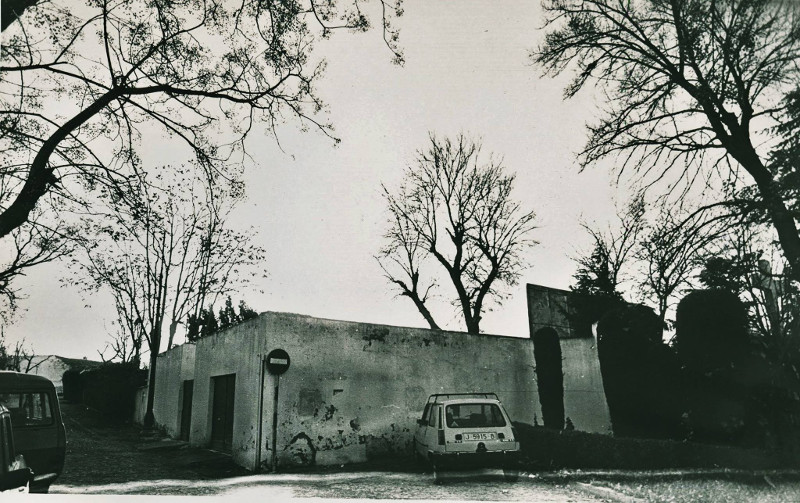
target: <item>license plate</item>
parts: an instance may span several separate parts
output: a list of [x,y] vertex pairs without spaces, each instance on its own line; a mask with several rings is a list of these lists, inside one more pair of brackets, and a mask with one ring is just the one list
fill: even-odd
[[495,440],[496,436],[495,433],[464,433],[463,436],[464,441],[474,441],[491,440]]

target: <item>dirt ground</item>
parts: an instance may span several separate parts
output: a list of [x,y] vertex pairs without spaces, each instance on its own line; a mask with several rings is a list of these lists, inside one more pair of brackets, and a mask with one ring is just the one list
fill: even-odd
[[139,426],[133,424],[111,425],[104,423],[98,414],[82,405],[62,402],[62,410],[67,436],[67,447],[64,471],[50,492],[57,492],[58,485],[80,486],[84,485],[113,484],[137,481],[168,479],[199,480],[217,479],[243,475],[250,473],[235,464],[228,457],[205,450],[186,447],[178,447],[173,444],[170,448],[142,450],[142,447],[158,445],[162,437],[146,435]]

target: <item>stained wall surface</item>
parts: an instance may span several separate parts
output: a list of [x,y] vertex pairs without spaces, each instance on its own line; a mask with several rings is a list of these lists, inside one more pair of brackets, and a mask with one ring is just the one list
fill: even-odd
[[[407,455],[411,453],[413,433],[428,396],[433,393],[496,392],[514,421],[532,424],[541,418],[531,339],[400,327],[314,318],[296,314],[267,312],[252,320],[196,342],[177,347],[159,356],[154,413],[157,421],[172,437],[180,434],[183,381],[194,379],[189,440],[192,445],[209,446],[215,426],[214,379],[233,374],[232,455],[236,462],[250,469],[271,467],[274,453],[278,466],[339,464],[360,462],[389,455]],[[563,359],[565,413],[577,430],[610,433],[610,421],[604,394],[594,338],[574,337],[558,303],[568,293],[547,288],[547,299],[531,298],[529,288],[529,305],[545,306],[547,315],[541,312],[531,330],[551,325],[559,331]],[[279,378],[261,370],[266,354],[278,347],[288,352],[291,362],[289,370]],[[276,436],[272,434],[276,386],[278,390]]]
[[[235,461],[248,468],[272,465],[272,421],[277,377],[264,373],[262,389],[261,361],[272,349],[281,348],[289,353],[292,365],[279,381],[277,434],[275,451],[279,465],[351,463],[391,454],[410,455],[414,428],[429,394],[443,392],[496,392],[514,420],[531,423],[538,409],[531,339],[448,332],[321,319],[286,313],[263,313],[257,318],[197,342],[194,351],[194,396],[190,444],[209,445],[212,433],[213,377],[235,374],[232,454]],[[184,360],[181,346],[159,357],[157,400],[156,420],[173,435],[180,420],[179,393],[182,378],[175,377],[189,367]],[[256,452],[261,421],[261,453]]]

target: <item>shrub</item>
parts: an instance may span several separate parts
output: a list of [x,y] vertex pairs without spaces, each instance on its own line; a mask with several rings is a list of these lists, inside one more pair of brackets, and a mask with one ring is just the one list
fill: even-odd
[[638,305],[628,305],[609,311],[598,321],[598,351],[604,388],[609,408],[614,434],[620,436],[669,438],[678,438],[682,436],[681,419],[683,408],[677,387],[678,366],[673,353],[661,340],[661,322],[651,309]]
[[557,431],[515,422],[518,438],[521,444],[523,463],[528,470],[572,468],[577,469],[633,469],[716,468],[720,467],[746,469],[768,469],[782,466],[779,458],[770,451],[658,439],[620,438],[601,434],[576,431]]
[[67,386],[67,372],[65,372],[65,397],[71,401],[77,401],[102,413],[106,419],[112,422],[124,422],[132,419],[135,405],[135,394],[138,388],[146,384],[147,372],[127,363],[107,363],[99,367],[77,373],[77,377],[70,377],[71,385]]
[[753,402],[753,392],[763,377],[758,375],[768,372],[758,361],[749,344],[747,311],[744,305],[734,293],[724,290],[698,290],[689,294],[679,303],[676,315],[676,351],[682,366],[681,382],[687,398],[688,417],[692,438],[703,441],[729,443],[741,443],[745,441],[747,430],[757,428],[757,408]]

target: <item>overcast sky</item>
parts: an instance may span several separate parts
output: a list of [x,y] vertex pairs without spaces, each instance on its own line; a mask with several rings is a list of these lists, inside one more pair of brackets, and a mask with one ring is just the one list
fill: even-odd
[[[528,336],[525,282],[567,289],[575,268],[570,256],[589,245],[580,228],[580,220],[606,222],[613,211],[611,175],[602,167],[579,173],[574,155],[586,141],[585,125],[595,111],[591,91],[565,102],[561,97],[566,78],[550,79],[528,63],[527,54],[543,37],[539,2],[464,0],[458,2],[406,0],[404,16],[397,21],[407,64],[395,67],[377,29],[365,34],[336,33],[331,39],[319,42],[315,54],[328,60],[327,71],[317,87],[328,108],[327,115],[343,142],[338,146],[319,132],[300,132],[297,124],[289,120],[278,132],[282,150],[269,135],[253,136],[249,146],[254,162],[246,171],[247,198],[236,211],[237,225],[258,227],[257,242],[269,252],[264,267],[269,276],[241,295],[257,311],[286,311],[327,318],[408,326],[427,326],[409,299],[396,298],[373,257],[380,247],[386,216],[379,185],[398,186],[403,168],[414,161],[415,151],[427,147],[429,130],[440,136],[454,136],[460,132],[483,138],[483,150],[503,157],[506,169],[517,173],[514,198],[536,213],[539,227],[532,236],[541,243],[527,254],[532,265],[506,302],[485,314],[481,329],[492,334]],[[97,359],[97,351],[105,346],[114,312],[108,299],[101,295],[85,298],[76,290],[59,285],[67,264],[49,264],[35,268],[17,284],[28,297],[20,303],[25,310],[5,333],[12,342],[24,337],[36,353]],[[438,321],[449,329],[463,330],[463,323],[450,305],[442,300],[433,307]],[[165,141],[149,146],[151,159],[169,156],[171,144]],[[442,297],[452,295],[443,280]]]

